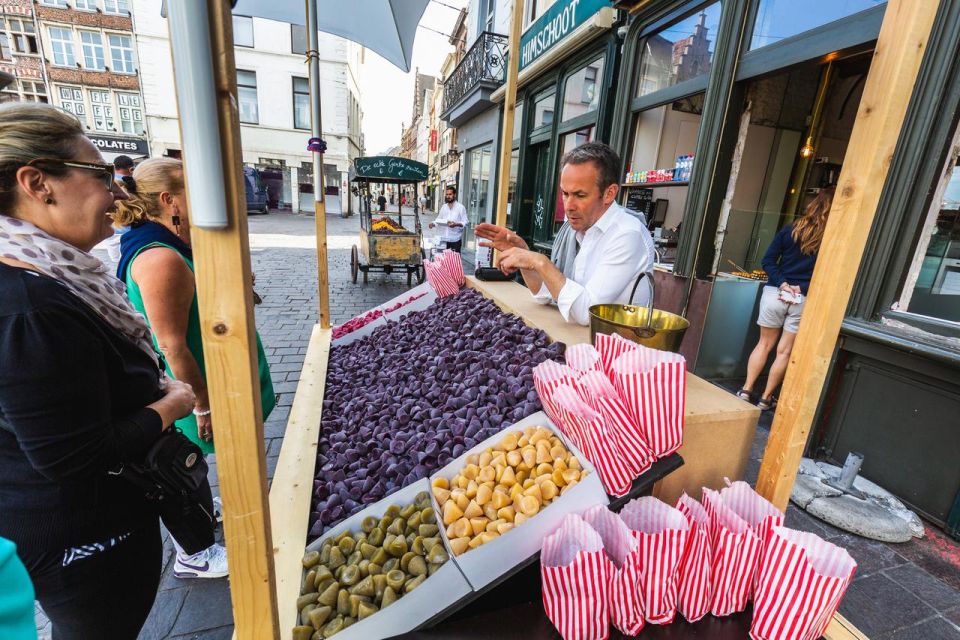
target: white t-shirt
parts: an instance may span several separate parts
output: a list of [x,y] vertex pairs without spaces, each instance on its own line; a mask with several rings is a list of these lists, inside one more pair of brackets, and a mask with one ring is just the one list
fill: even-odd
[[464,227],[447,227],[447,221],[466,225],[468,221],[467,214],[464,206],[455,200],[453,203],[446,203],[441,207],[437,219],[433,222],[439,229],[440,239],[445,242],[457,242],[461,240],[463,235]]
[[[578,233],[577,238],[580,248],[574,262],[575,278],[568,278],[555,301],[545,283],[534,297],[541,304],[556,303],[566,322],[584,325],[589,325],[589,307],[596,304],[627,303],[638,274],[651,272],[654,264],[654,247],[651,234],[638,219],[625,211],[620,205],[613,203],[597,222],[583,234]],[[641,306],[648,304],[651,284],[641,282],[632,303]]]

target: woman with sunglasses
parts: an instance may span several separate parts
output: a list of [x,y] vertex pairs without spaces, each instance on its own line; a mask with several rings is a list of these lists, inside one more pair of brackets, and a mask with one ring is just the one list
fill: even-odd
[[111,215],[125,194],[114,186],[113,166],[106,164],[75,118],[50,106],[31,103],[0,104],[0,354],[0,535],[15,542],[57,639],[136,639],[153,603],[159,582],[162,556],[158,515],[137,486],[114,474],[124,463],[140,461],[162,431],[192,410],[195,397],[189,385],[163,377],[145,320],[127,301],[123,286],[89,250],[112,233]]

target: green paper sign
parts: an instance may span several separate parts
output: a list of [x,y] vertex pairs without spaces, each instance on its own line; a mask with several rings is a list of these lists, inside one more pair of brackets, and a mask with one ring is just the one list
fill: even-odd
[[602,8],[612,6],[611,0],[558,0],[524,32],[521,38],[519,70],[522,70],[529,65],[588,20]]
[[405,181],[416,182],[428,179],[428,165],[407,158],[388,156],[375,156],[354,159],[354,166],[356,174],[354,179],[369,179],[373,181]]

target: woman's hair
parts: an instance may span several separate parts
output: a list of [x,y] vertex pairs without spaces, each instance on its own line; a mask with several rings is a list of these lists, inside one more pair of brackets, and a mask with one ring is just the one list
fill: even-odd
[[[85,135],[82,125],[74,116],[48,105],[30,102],[17,102],[0,105],[0,213],[9,214],[14,207],[16,198],[16,173],[22,167],[39,158],[50,158],[67,161],[75,158],[77,151],[77,138]],[[69,170],[63,167],[45,166],[44,171],[52,175],[63,175]]]
[[118,227],[132,226],[143,221],[159,217],[161,212],[159,200],[159,195],[164,192],[178,194],[184,192],[184,182],[182,162],[173,158],[159,157],[145,160],[134,169],[132,179],[124,179],[123,185],[129,196],[128,200],[117,201],[117,210],[113,215],[114,225]]
[[818,252],[820,247],[835,192],[835,187],[821,188],[816,198],[807,207],[804,216],[794,222],[792,236],[803,254],[812,255]]

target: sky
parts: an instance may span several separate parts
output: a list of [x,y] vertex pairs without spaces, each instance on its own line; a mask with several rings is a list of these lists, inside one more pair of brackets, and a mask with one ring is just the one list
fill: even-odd
[[412,112],[415,75],[418,66],[420,73],[438,76],[444,58],[452,49],[447,37],[424,28],[424,26],[450,35],[459,12],[446,6],[465,7],[469,0],[442,0],[443,4],[432,0],[425,11],[416,34],[411,72],[406,74],[368,49],[365,53],[365,62],[361,68],[361,107],[363,111],[363,127],[367,155],[373,155],[387,151],[390,147],[400,144],[402,127],[409,126]]

